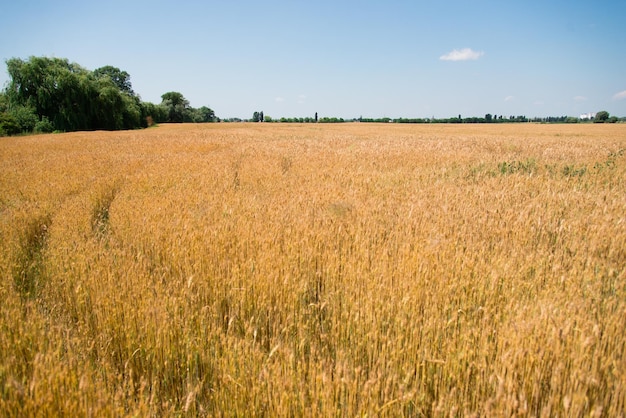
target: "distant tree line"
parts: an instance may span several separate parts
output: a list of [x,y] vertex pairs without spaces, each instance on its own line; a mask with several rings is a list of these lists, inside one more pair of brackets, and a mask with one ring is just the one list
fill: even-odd
[[344,119],[338,118],[326,118],[318,119],[318,112],[315,113],[314,117],[294,117],[288,118],[282,117],[278,119],[271,118],[270,116],[264,115],[263,111],[255,111],[251,119],[247,120],[243,120],[239,118],[234,118],[224,119],[225,122],[259,122],[302,123],[332,123],[345,122]]
[[132,129],[146,127],[155,123],[212,122],[217,120],[214,111],[205,106],[198,109],[192,108],[182,94],[177,92],[164,93],[161,104],[143,102],[133,90],[128,73],[112,66],[106,66],[90,71],[75,63],[71,63],[65,58],[31,57],[27,60],[13,58],[6,61],[7,68],[10,80],[7,86],[0,94],[0,136],[31,132],[76,131],[81,130],[109,130]]
[[512,115],[508,116],[487,114],[483,117],[460,117],[462,116],[447,118],[391,118],[387,117],[377,118],[363,118],[363,117],[348,119],[333,117],[323,117],[318,119],[317,113],[312,117],[292,117],[288,118],[284,117],[274,119],[269,116],[264,116],[262,112],[254,112],[253,117],[248,120],[237,118],[224,119],[225,122],[267,122],[290,123],[337,123],[352,122],[375,123],[393,123],[416,124],[437,123],[435,124],[456,123],[476,124],[493,123],[605,123],[614,123],[619,121],[626,122],[626,118],[618,118],[614,116],[610,116],[608,112],[604,111],[599,111],[594,118],[587,120],[582,120],[576,117],[568,116],[559,116],[539,117],[529,118],[523,115],[516,116]]
[[595,116],[592,120],[595,123],[615,123],[619,121],[626,121],[626,118],[622,118],[620,119],[615,116],[610,116],[610,114],[606,111],[599,111],[601,112],[597,112]]
[[602,111],[597,113],[596,117],[588,121],[583,121],[577,117],[567,116],[559,116],[539,117],[529,118],[523,115],[517,116],[510,116],[486,114],[485,117],[468,117],[462,118],[460,114],[458,117],[444,118],[439,119],[435,118],[402,118],[394,119],[388,118],[370,119],[360,118],[353,121],[366,122],[387,123],[391,122],[396,123],[470,123],[474,124],[481,123],[525,123],[529,122],[538,123],[582,123],[586,122],[603,123],[614,123],[620,121],[626,121],[626,118],[609,117],[608,112]]
[[278,118],[275,119],[269,116],[265,115],[262,111],[260,112],[255,111],[251,119],[247,120],[242,119],[238,118],[230,118],[222,120],[225,122],[257,122],[290,123],[342,123],[347,121],[342,118],[330,117],[325,117],[319,118],[317,113],[312,117],[292,117],[288,118],[284,117]]
[[[596,117],[590,120],[582,120],[576,117],[566,116],[559,116],[539,117],[529,118],[523,115],[515,116],[494,115],[486,114],[485,117],[468,117],[462,118],[461,116],[448,118],[392,118],[388,117],[376,118],[363,118],[363,117],[348,119],[333,117],[323,117],[319,119],[311,117],[300,117],[273,119],[265,115],[265,122],[296,123],[335,123],[352,122],[375,123],[394,123],[415,124],[438,123],[436,124],[455,123],[477,124],[490,123],[527,123],[531,122],[536,123],[614,123],[619,121],[626,122],[626,118],[618,118],[614,116],[610,116],[606,110],[596,113]],[[241,122],[246,120],[233,118],[226,121],[233,122]],[[260,121],[254,118],[250,121]]]

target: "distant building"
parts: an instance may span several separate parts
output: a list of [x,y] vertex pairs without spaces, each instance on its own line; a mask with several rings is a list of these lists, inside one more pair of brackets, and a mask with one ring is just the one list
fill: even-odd
[[582,120],[590,120],[595,118],[596,114],[595,111],[594,113],[590,113],[582,114],[578,117]]

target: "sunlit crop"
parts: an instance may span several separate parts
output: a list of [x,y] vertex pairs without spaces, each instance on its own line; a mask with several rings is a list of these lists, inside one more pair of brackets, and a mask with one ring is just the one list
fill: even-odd
[[626,125],[410,125],[354,123],[337,125],[231,124],[161,126],[140,131],[76,133],[0,139],[0,416],[467,416],[624,416],[626,399]]

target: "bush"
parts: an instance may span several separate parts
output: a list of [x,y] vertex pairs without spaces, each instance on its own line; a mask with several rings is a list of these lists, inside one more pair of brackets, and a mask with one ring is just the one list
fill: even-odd
[[18,124],[13,115],[7,112],[2,112],[0,115],[0,136],[14,135],[15,134],[20,133],[20,128]]
[[34,131],[38,133],[52,133],[54,130],[54,126],[47,117],[43,116],[42,119],[35,124]]
[[10,113],[13,117],[19,128],[19,132],[32,132],[34,129],[38,121],[38,117],[33,108],[22,106],[18,106],[11,110],[10,109]]

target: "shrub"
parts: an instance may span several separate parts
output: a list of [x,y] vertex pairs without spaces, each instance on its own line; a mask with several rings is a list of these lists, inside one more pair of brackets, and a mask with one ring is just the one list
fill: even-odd
[[42,120],[38,121],[35,125],[34,131],[38,133],[52,133],[54,130],[54,126],[47,117],[43,116]]
[[7,112],[2,112],[4,113],[0,113],[0,136],[14,135],[20,132],[20,128],[18,124],[13,115],[12,115]]
[[10,113],[15,120],[19,128],[19,132],[32,132],[34,129],[38,121],[38,117],[33,108],[22,106],[18,106],[11,110]]

